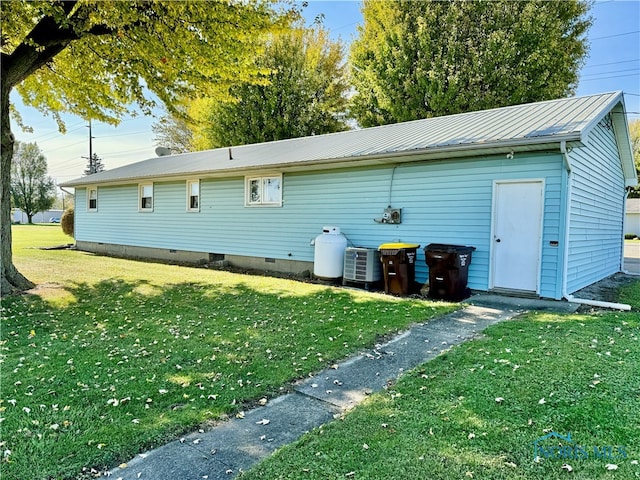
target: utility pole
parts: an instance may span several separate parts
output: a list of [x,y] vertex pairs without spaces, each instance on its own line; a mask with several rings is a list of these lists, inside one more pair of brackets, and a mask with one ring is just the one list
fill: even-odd
[[[88,156],[89,164],[89,170],[90,174],[91,174],[95,173],[96,167],[94,164],[92,148],[92,141],[95,137],[92,136],[92,126],[91,119],[89,119],[88,130],[89,128],[89,158]],[[84,158],[86,159],[88,158],[83,156],[80,158]]]

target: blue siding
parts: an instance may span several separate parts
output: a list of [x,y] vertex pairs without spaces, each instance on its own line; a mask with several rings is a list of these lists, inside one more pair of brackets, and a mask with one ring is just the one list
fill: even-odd
[[[76,213],[76,240],[137,246],[309,261],[313,261],[313,248],[309,242],[318,235],[324,225],[338,225],[353,245],[375,247],[388,240],[420,243],[416,268],[417,280],[424,282],[428,275],[422,248],[430,243],[452,243],[476,246],[469,274],[469,287],[481,290],[488,289],[493,184],[494,180],[545,179],[545,197],[541,283],[541,296],[557,297],[561,287],[558,274],[561,263],[559,248],[549,246],[551,241],[559,241],[562,223],[563,187],[562,157],[558,154],[540,153],[517,153],[515,159],[507,159],[503,156],[406,164],[388,166],[311,171],[283,174],[283,207],[244,207],[244,177],[201,180],[201,212],[186,212],[186,181],[158,182],[154,183],[154,212],[140,214],[137,207],[137,185],[99,187],[98,212],[90,212],[80,207]],[[402,210],[402,223],[398,225],[376,224],[373,219],[379,217],[389,204]],[[85,189],[77,189],[77,205],[85,205]]]
[[589,141],[586,147],[576,149],[570,153],[573,179],[570,209],[570,229],[567,289],[569,293],[575,291],[619,271],[621,267],[624,199],[625,192],[623,172],[612,126],[608,117],[601,121],[589,135]]

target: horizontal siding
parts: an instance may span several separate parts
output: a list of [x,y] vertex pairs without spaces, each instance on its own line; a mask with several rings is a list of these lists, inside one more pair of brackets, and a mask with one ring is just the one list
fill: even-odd
[[[469,287],[485,291],[488,287],[493,185],[494,180],[528,179],[545,179],[545,218],[541,275],[544,282],[541,293],[546,296],[557,296],[558,248],[548,247],[550,241],[559,241],[562,188],[561,175],[562,159],[556,154],[518,154],[512,161],[503,156],[475,159],[406,164],[397,167],[385,166],[284,174],[283,179],[283,205],[279,207],[244,207],[244,177],[201,180],[201,211],[196,213],[186,211],[186,181],[154,183],[154,212],[140,213],[137,208],[137,185],[99,187],[98,212],[77,211],[77,240],[126,245],[309,261],[313,261],[314,251],[310,243],[321,231],[324,225],[338,225],[352,245],[371,247],[390,241],[420,243],[416,268],[417,279],[422,283],[429,277],[423,250],[428,243],[452,243],[476,246],[469,274]],[[402,209],[402,222],[399,226],[374,223],[388,205]],[[77,189],[77,201],[82,205],[84,190]]]
[[623,214],[625,190],[621,162],[615,141],[613,128],[604,121],[597,125],[590,134],[588,144],[584,147],[574,149],[570,154],[573,178],[570,217],[570,230],[567,287],[568,292],[573,292],[620,270],[623,226]]

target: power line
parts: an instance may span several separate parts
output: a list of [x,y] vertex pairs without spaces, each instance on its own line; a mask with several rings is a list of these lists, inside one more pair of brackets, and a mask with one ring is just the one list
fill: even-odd
[[627,69],[622,70],[606,71],[601,72],[582,75],[582,77],[588,77],[602,75],[607,74],[611,74],[627,72],[638,71],[640,70],[640,67],[637,68]]
[[586,81],[602,80],[616,78],[626,77],[635,76],[639,76],[639,74],[634,74],[616,75],[607,77],[595,78],[582,79],[579,81],[583,81],[588,82]]
[[592,40],[598,40],[616,37],[630,35],[638,33],[640,33],[640,30],[635,30],[637,31],[633,31],[624,33],[610,35],[598,37],[595,37],[588,40],[594,41]]
[[584,66],[583,69],[589,68],[593,68],[603,66],[613,65],[617,64],[635,62],[640,62],[640,57],[636,59],[613,62],[598,64]]

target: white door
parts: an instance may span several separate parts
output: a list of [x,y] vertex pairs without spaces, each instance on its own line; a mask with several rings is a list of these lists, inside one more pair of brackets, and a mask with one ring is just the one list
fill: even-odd
[[538,292],[538,284],[540,261],[543,206],[543,189],[544,185],[542,181],[524,181],[520,182],[495,182],[494,187],[492,254],[492,288]]

